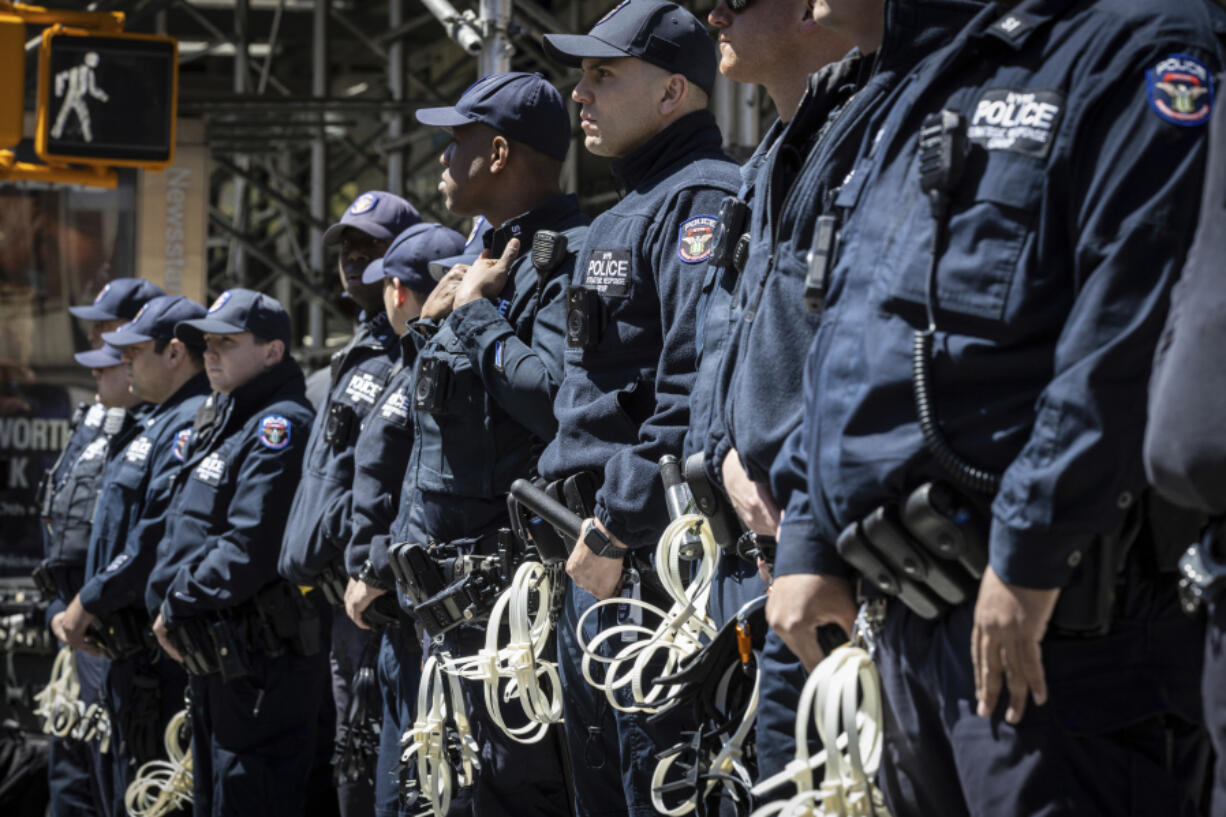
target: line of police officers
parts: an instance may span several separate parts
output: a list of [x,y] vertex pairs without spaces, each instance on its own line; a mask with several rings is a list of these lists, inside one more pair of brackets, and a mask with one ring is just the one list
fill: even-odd
[[[573,91],[587,150],[609,158],[624,197],[591,223],[557,185],[571,130],[562,96],[537,74],[493,74],[471,86],[454,106],[417,112],[422,124],[448,129],[440,188],[452,213],[489,221],[466,241],[385,191],[361,194],[323,239],[339,247],[341,284],[363,311],[355,338],[333,358],[326,399],[311,409],[282,306],[255,291],[227,290],[208,310],[128,278],[112,282],[82,317],[100,322],[106,346],[80,360],[98,376],[100,404],[81,420],[50,483],[47,573],[60,601],[51,626],[78,654],[84,688],[106,700],[118,738],[110,760],[58,744],[52,770],[57,813],[122,814],[122,792],[188,691],[198,814],[415,814],[400,739],[413,720],[423,648],[463,656],[483,641],[479,626],[459,627],[423,646],[408,597],[396,594],[388,549],[398,541],[449,546],[456,554],[491,555],[508,520],[505,492],[521,476],[556,484],[585,525],[571,557],[556,639],[566,721],[550,740],[522,747],[494,726],[475,687],[463,686],[481,762],[476,784],[453,799],[453,814],[649,814],[654,757],[695,725],[615,711],[580,675],[580,637],[614,621],[581,615],[597,600],[638,591],[621,585],[627,551],[645,555],[669,520],[657,460],[683,453],[739,518],[744,535],[723,545],[711,612],[721,625],[770,584],[756,758],[759,779],[791,760],[794,710],[805,676],[822,658],[816,630],[832,623],[849,633],[862,600],[885,695],[886,751],[879,780],[894,815],[1206,814],[1207,730],[1226,757],[1221,601],[1205,648],[1205,624],[1179,610],[1175,561],[1206,519],[1175,508],[1148,487],[1141,453],[1152,358],[1199,214],[1204,217],[1152,381],[1148,464],[1156,485],[1177,503],[1221,515],[1219,423],[1214,416],[1219,346],[1222,155],[1204,186],[1224,15],[1203,0],[720,0],[707,19],[718,31],[718,56],[698,19],[665,0],[623,0],[586,35],[546,35],[548,55],[583,72]],[[743,167],[727,158],[708,103],[717,73],[765,87],[779,116]],[[1212,524],[1200,550],[1208,567],[1226,562]],[[1213,815],[1226,815],[1226,772],[1218,761]]]

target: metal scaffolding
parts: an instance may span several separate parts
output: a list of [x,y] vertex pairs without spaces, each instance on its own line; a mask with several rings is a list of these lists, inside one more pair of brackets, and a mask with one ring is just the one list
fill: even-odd
[[[210,296],[230,286],[251,286],[272,292],[291,309],[298,352],[314,367],[351,333],[354,308],[341,300],[334,262],[322,247],[322,232],[360,190],[382,189],[408,197],[425,217],[465,230],[467,226],[447,212],[438,193],[438,155],[445,137],[435,130],[417,126],[411,114],[416,108],[451,103],[479,76],[500,70],[542,71],[568,96],[579,74],[550,60],[539,45],[542,34],[587,31],[617,0],[455,0],[359,0],[106,0],[87,4],[95,10],[124,10],[130,30],[164,31],[180,40],[180,116],[203,120],[211,158],[208,269]],[[765,112],[756,87],[731,85],[720,78],[712,104],[731,154],[744,159],[756,144]],[[562,172],[564,189],[577,193],[591,216],[617,199],[605,161],[582,151],[582,133],[576,126],[574,145]],[[683,0],[697,15],[705,15],[711,4]]]

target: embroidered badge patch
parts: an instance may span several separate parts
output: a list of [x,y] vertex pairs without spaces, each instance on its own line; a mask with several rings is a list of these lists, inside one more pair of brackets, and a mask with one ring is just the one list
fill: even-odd
[[218,453],[214,452],[204,459],[193,471],[194,478],[209,485],[218,486],[225,472],[226,462]]
[[625,297],[628,293],[628,282],[632,265],[630,249],[593,249],[590,255],[581,282],[584,287],[595,290],[602,295],[610,297]]
[[1202,125],[1209,121],[1214,95],[1212,74],[1204,63],[1190,55],[1172,54],[1163,58],[1153,67],[1146,72],[1147,97],[1150,105],[1161,118],[1173,124],[1189,127]]
[[125,453],[125,461],[135,464],[143,464],[147,459],[152,446],[152,441],[146,436],[142,436],[133,441]]
[[465,241],[464,249],[467,250],[480,236],[483,229],[487,223],[485,217],[479,215],[474,218],[472,227]]
[[82,452],[79,456],[78,461],[83,462],[87,462],[102,456],[106,450],[108,441],[107,437],[103,435],[92,441]]
[[101,403],[93,403],[87,412],[83,421],[86,427],[91,428],[97,428],[101,426],[106,414],[106,410]]
[[1001,88],[984,91],[976,104],[967,132],[970,140],[988,150],[1004,150],[1044,158],[1048,153],[1064,107],[1064,97],[1056,92]]
[[366,193],[358,197],[349,208],[349,213],[353,215],[357,215],[365,213],[373,209],[376,205],[379,197],[372,193]]
[[719,221],[715,216],[707,215],[701,215],[690,218],[681,225],[679,230],[678,255],[683,262],[690,263],[698,263],[707,260],[713,253],[715,229]]
[[222,292],[209,308],[207,313],[212,314],[219,310],[231,299],[232,295],[230,289]]
[[93,302],[95,304],[99,303],[105,296],[111,287],[111,283],[106,283],[103,287],[98,293],[95,298]]
[[623,8],[629,4],[630,0],[623,0],[615,6],[601,18],[596,22],[595,26],[599,26],[608,20]]
[[345,395],[354,406],[362,402],[373,406],[383,388],[382,383],[375,379],[370,373],[358,371],[350,378],[345,388]]
[[275,450],[283,449],[288,446],[291,436],[291,424],[285,417],[278,415],[267,415],[260,421],[259,436],[259,442],[268,448]]
[[130,560],[130,555],[127,553],[120,553],[105,567],[104,572],[109,573],[116,571]]
[[391,393],[383,403],[379,412],[381,418],[401,422],[407,421],[408,417],[409,403],[408,391],[404,386]]
[[189,427],[178,432],[173,443],[171,452],[173,457],[177,460],[181,462],[185,461],[191,436],[192,429]]

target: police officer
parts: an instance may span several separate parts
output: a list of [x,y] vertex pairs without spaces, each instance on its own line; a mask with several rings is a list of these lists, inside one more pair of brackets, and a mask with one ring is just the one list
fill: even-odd
[[[719,32],[720,71],[731,80],[763,84],[780,114],[742,170],[742,185],[737,197],[745,205],[724,208],[731,242],[748,241],[748,255],[711,263],[711,273],[736,282],[719,326],[706,331],[728,336],[721,354],[712,365],[704,357],[697,390],[710,370],[713,408],[709,423],[691,417],[691,434],[700,436],[711,480],[721,486],[750,535],[722,555],[712,586],[712,615],[721,626],[747,602],[766,591],[756,563],[760,553],[767,557],[779,523],[779,508],[794,490],[806,491],[804,475],[775,495],[770,485],[770,468],[789,433],[800,424],[802,362],[821,317],[800,308],[816,219],[829,192],[845,177],[875,91],[862,88],[871,61],[857,52],[841,63],[850,46],[842,37],[815,22],[804,0],[757,0],[745,7],[721,1],[707,17]],[[772,632],[760,659],[765,668],[756,724],[758,776],[763,779],[778,773],[793,756],[797,679],[803,683],[804,668]]]
[[175,484],[168,523],[145,596],[160,646],[189,670],[195,813],[203,815],[246,813],[297,815],[305,812],[310,792],[306,783],[313,767],[325,765],[331,749],[332,719],[326,650],[327,620],[318,592],[304,593],[275,574],[288,509],[283,488],[298,481],[312,417],[300,368],[288,355],[290,317],[276,300],[248,289],[223,291],[204,318],[178,323],[174,336],[189,344],[205,344],[205,370],[215,395],[198,411],[185,461]]
[[[418,345],[413,411],[414,441],[409,467],[414,488],[391,531],[405,540],[424,544],[458,542],[466,552],[493,556],[498,528],[509,526],[505,495],[514,479],[531,476],[538,453],[557,431],[551,408],[561,376],[566,320],[565,294],[578,250],[586,238],[588,219],[580,212],[577,197],[560,193],[559,177],[569,146],[569,119],[562,96],[541,75],[511,72],[488,75],[470,87],[453,107],[419,110],[415,116],[424,124],[448,129],[451,138],[440,159],[444,167],[439,187],[450,211],[461,216],[483,215],[493,227],[485,238],[485,251],[470,267],[457,266],[439,282],[409,333]],[[554,739],[524,746],[500,732],[486,712],[483,696],[475,683],[464,683],[465,698],[481,755],[481,767],[470,797],[473,815],[551,815],[566,812],[566,787]],[[441,646],[454,654],[472,654],[485,640],[480,628],[466,626],[448,633]]]
[[[566,730],[572,757],[588,760],[574,775],[578,813],[649,813],[653,754],[676,743],[676,728],[648,726],[642,716],[614,714],[601,695],[582,680],[575,624],[595,599],[614,596],[621,580],[624,549],[652,547],[668,522],[657,462],[665,454],[679,455],[689,420],[689,396],[695,380],[695,312],[721,200],[739,188],[738,167],[720,151],[721,136],[707,105],[716,74],[716,55],[703,25],[686,10],[661,0],[629,0],[618,5],[586,35],[546,35],[544,42],[549,55],[584,72],[571,97],[580,104],[580,121],[588,151],[614,159],[613,172],[627,196],[595,220],[572,280],[564,381],[555,404],[559,433],[541,457],[542,477],[597,487],[589,501],[575,504],[590,521],[566,568],[573,581],[559,628],[559,667],[563,679]],[[599,548],[594,535],[609,543]]]
[[181,295],[154,297],[132,321],[103,336],[107,343],[121,350],[132,394],[156,407],[141,421],[138,435],[112,460],[100,492],[86,566],[86,582],[68,608],[64,626],[70,638],[90,637],[100,641],[105,655],[104,676],[112,727],[113,813],[124,814],[124,796],[138,766],[163,754],[163,733],[171,717],[182,708],[186,677],[177,663],[161,655],[146,637],[150,622],[143,603],[146,583],[165,528],[172,485],[186,455],[194,414],[210,390],[203,369],[202,347],[189,346],[172,335],[177,322],[203,317],[206,309]]
[[[441,225],[419,223],[397,236],[383,257],[369,264],[362,279],[369,284],[382,283],[385,311],[392,330],[398,334],[400,356],[376,405],[367,413],[356,442],[350,521],[351,541],[344,554],[349,580],[345,595],[346,612],[357,627],[369,630],[368,610],[395,585],[388,561],[390,531],[400,506],[402,488],[407,483],[406,472],[413,441],[412,409],[412,377],[417,345],[406,335],[436,283],[428,268],[432,262],[453,257],[464,246],[463,236]],[[399,794],[400,739],[412,722],[421,666],[421,646],[411,620],[397,613],[395,622],[383,622],[375,674],[380,693],[382,718],[377,755],[374,792],[376,817],[395,817],[400,813]]]
[[1202,3],[1021,2],[1006,12],[991,4],[965,24],[929,3],[886,0],[885,14],[866,23],[863,4],[828,0],[815,6],[816,21],[883,55],[919,34],[940,43],[874,111],[850,178],[833,201],[844,215],[837,259],[822,289],[826,309],[807,363],[801,439],[809,476],[809,520],[793,526],[790,502],[779,542],[767,619],[808,665],[819,657],[813,628],[852,615],[847,565],[856,563],[888,598],[876,645],[885,705],[885,750],[880,780],[893,814],[1194,814],[1201,781],[1190,758],[1204,761],[1196,730],[1199,629],[1176,609],[1168,541],[1156,534],[1140,458],[1148,366],[1199,197],[1217,47]]
[[[105,410],[99,434],[80,451],[51,495],[46,526],[48,549],[43,568],[55,587],[60,604],[50,621],[51,630],[60,641],[74,649],[74,658],[80,685],[80,701],[87,707],[101,703],[104,665],[95,644],[67,629],[75,609],[66,602],[74,597],[84,578],[86,556],[98,494],[109,461],[125,444],[144,407],[127,389],[127,378],[117,349],[105,343],[101,348],[75,354],[75,359],[81,365],[89,367],[97,385],[97,401]],[[67,751],[84,762],[93,781],[86,810],[110,815],[111,775],[109,759],[104,758],[99,742],[91,739],[81,752]],[[51,783],[54,806],[71,812],[73,796],[81,790],[74,785],[62,800],[58,795],[61,781],[74,779],[57,774],[59,751],[64,741],[56,741],[52,750]],[[74,771],[82,767],[74,763]]]
[[[340,727],[350,708],[351,687],[363,653],[372,651],[371,639],[358,631],[344,613],[343,604],[347,578],[344,565],[344,549],[349,539],[348,511],[354,472],[354,445],[360,425],[380,395],[397,357],[396,336],[383,309],[381,286],[363,283],[363,273],[369,264],[382,256],[394,237],[421,220],[416,210],[403,198],[380,190],[360,194],[349,206],[339,222],[323,233],[324,244],[340,246],[338,271],[343,291],[362,308],[359,326],[350,342],[332,356],[330,388],[312,427],[301,481],[294,495],[278,565],[280,575],[298,584],[325,587],[325,597],[334,604],[331,653],[333,697]],[[338,795],[342,816],[368,814],[373,807],[373,793],[364,774],[353,780],[343,777],[338,781]]]
[[1216,397],[1226,392],[1225,370],[1216,351],[1226,334],[1221,258],[1226,245],[1226,106],[1217,105],[1210,127],[1211,146],[1198,228],[1179,282],[1174,288],[1170,312],[1156,355],[1149,397],[1149,419],[1144,442],[1145,468],[1154,487],[1173,502],[1214,516],[1198,546],[1184,558],[1189,567],[1199,562],[1204,579],[1189,578],[1196,588],[1195,597],[1208,604],[1209,616],[1202,690],[1206,722],[1216,753],[1212,813],[1216,817],[1226,816],[1226,595],[1226,541],[1221,532],[1221,518],[1226,509],[1222,469],[1226,459]]

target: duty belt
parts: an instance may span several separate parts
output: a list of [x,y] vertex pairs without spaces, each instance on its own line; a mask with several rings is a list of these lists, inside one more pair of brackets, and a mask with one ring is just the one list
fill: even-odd
[[143,611],[127,607],[101,619],[89,627],[88,634],[97,644],[107,658],[113,660],[119,660],[131,657],[144,652],[154,652],[157,648],[157,641],[151,630],[149,617]]

